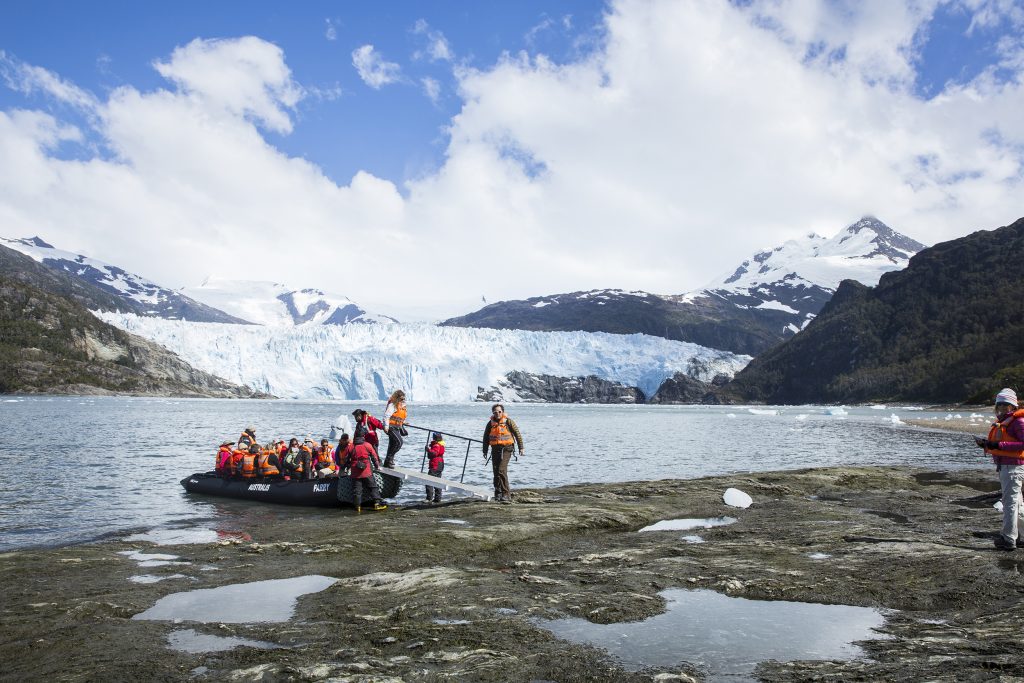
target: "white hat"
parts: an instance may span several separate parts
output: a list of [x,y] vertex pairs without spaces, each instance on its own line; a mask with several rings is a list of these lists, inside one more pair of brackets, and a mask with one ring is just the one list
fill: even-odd
[[1006,403],[1011,405],[1015,408],[1019,407],[1017,396],[1014,390],[1008,388],[1004,388],[995,396],[995,403]]

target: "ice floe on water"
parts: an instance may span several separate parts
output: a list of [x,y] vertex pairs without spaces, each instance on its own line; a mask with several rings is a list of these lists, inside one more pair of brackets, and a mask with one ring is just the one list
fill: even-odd
[[751,497],[741,490],[733,488],[728,488],[723,495],[723,500],[725,504],[730,506],[744,509],[749,507],[753,502]]
[[288,621],[293,615],[299,597],[324,590],[335,583],[338,579],[319,575],[310,575],[291,578],[228,585],[210,589],[201,589],[173,594],[163,597],[148,609],[131,617],[136,620],[191,621],[205,623],[247,623]]
[[729,419],[735,419],[737,418],[736,414],[732,413],[729,413],[725,416]]
[[794,417],[795,420],[800,421],[806,421],[808,418],[808,414],[799,414]]
[[646,667],[672,667],[686,661],[708,672],[705,680],[748,680],[758,662],[773,660],[783,662],[801,660],[848,660],[864,656],[863,650],[852,643],[860,640],[886,638],[875,630],[884,625],[884,616],[877,610],[863,607],[735,598],[711,591],[672,589],[661,593],[668,603],[665,612],[640,622],[597,624],[578,618],[532,622],[565,640],[593,645],[604,649],[620,660],[625,668],[633,671]]
[[841,406],[834,407],[828,407],[823,410],[823,414],[827,415],[840,417],[845,416],[849,414],[845,407]]
[[882,410],[886,409],[886,405],[884,404],[875,404],[868,406],[870,409],[875,410]]
[[170,648],[176,651],[195,654],[226,651],[243,646],[264,649],[278,649],[282,646],[267,642],[235,637],[226,637],[199,633],[192,629],[171,631],[168,637],[168,643]]
[[896,413],[892,413],[889,418],[892,425],[896,426],[897,425],[901,425],[905,424]]
[[667,520],[663,520],[656,523],[640,529],[638,532],[663,531],[682,531],[696,529],[706,529],[733,524],[737,521],[735,518],[724,516],[703,519],[695,518],[687,518]]
[[757,415],[773,416],[779,414],[779,410],[775,409],[766,409],[748,408],[747,410],[750,414]]

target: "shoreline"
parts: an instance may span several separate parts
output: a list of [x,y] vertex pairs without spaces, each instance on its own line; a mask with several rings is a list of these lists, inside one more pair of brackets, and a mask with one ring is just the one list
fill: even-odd
[[[7,587],[3,625],[8,678],[177,679],[190,677],[245,680],[342,678],[355,681],[467,679],[485,681],[617,681],[700,680],[702,670],[689,663],[630,672],[598,649],[561,640],[539,625],[548,619],[575,617],[602,624],[640,621],[665,611],[664,589],[706,589],[734,597],[863,606],[887,610],[880,636],[859,643],[871,659],[760,663],[754,675],[771,682],[819,677],[882,679],[1024,676],[1024,663],[1012,654],[1024,606],[1006,605],[1005,594],[1015,594],[1024,554],[996,552],[991,539],[1001,520],[989,501],[999,486],[986,470],[931,471],[900,467],[833,467],[673,480],[578,485],[518,491],[516,505],[455,501],[434,507],[414,505],[360,516],[337,510],[294,516],[274,506],[244,529],[216,526],[220,540],[166,546],[117,538],[79,545],[0,554],[0,575]],[[162,597],[187,590],[313,574],[338,578],[329,589],[300,598],[295,616],[285,623],[177,623],[131,619]],[[282,649],[241,648],[193,655],[168,648],[168,638],[180,630],[272,643]],[[733,524],[688,532],[635,533],[658,520],[736,518]],[[174,555],[184,563],[142,568],[124,552]],[[731,485],[753,496],[753,507],[741,509],[724,506],[721,493]],[[164,579],[154,583],[131,583],[140,573]],[[683,542],[683,533],[701,535],[703,543]]]

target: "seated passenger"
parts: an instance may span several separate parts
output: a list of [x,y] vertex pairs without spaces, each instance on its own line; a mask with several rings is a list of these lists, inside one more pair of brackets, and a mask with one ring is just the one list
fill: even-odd
[[219,449],[216,455],[215,464],[215,472],[222,477],[230,476],[231,472],[231,465],[232,451],[231,446],[235,443],[231,441],[225,441],[220,444]]
[[247,452],[242,457],[240,470],[235,474],[247,479],[257,477],[257,472],[256,467],[258,458],[261,450],[259,445],[254,443],[249,448]]
[[337,468],[334,458],[334,453],[330,446],[328,439],[324,438],[321,442],[320,446],[315,449],[314,454],[314,472],[318,478],[328,478],[337,476]]
[[256,471],[259,477],[266,478],[280,478],[283,474],[283,467],[272,443],[267,448],[261,449],[256,462]]
[[243,465],[243,458],[247,455],[248,451],[247,449],[242,449],[236,445],[236,448],[232,450],[229,475],[233,477],[240,477]]
[[297,438],[292,438],[282,461],[286,475],[292,478],[299,479],[307,478],[311,467],[310,456],[311,452],[307,449],[304,450]]
[[344,471],[343,460],[346,451],[350,443],[350,436],[346,433],[342,433],[340,437],[336,448],[334,451],[334,459],[339,476],[347,476],[347,472]]
[[256,443],[256,431],[254,426],[247,426],[240,436],[237,442],[239,449],[246,450],[252,445]]

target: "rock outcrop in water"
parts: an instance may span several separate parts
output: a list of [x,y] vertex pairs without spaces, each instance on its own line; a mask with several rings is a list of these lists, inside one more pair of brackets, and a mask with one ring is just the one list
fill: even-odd
[[602,379],[595,376],[577,377],[561,377],[550,375],[514,371],[506,374],[506,379],[497,386],[486,389],[480,386],[476,400],[488,402],[514,400],[528,402],[577,403],[620,404],[636,404],[645,402],[644,392],[638,388]]

